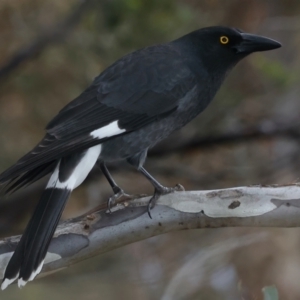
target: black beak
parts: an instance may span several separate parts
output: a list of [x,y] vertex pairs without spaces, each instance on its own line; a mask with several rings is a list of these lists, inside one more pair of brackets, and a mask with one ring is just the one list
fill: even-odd
[[265,51],[275,49],[281,47],[280,43],[274,40],[261,36],[245,33],[241,33],[241,35],[243,39],[240,44],[236,47],[237,53],[240,53],[249,54],[253,52],[261,51]]

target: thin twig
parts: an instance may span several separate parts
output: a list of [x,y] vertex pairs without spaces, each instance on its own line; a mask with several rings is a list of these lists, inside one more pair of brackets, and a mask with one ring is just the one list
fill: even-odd
[[10,73],[26,61],[32,59],[41,53],[49,45],[61,42],[67,37],[70,32],[81,19],[84,14],[91,5],[94,0],[82,0],[80,4],[77,8],[70,13],[70,14],[64,21],[57,24],[50,29],[44,31],[40,33],[36,39],[28,45],[19,50],[14,54],[12,56],[10,60],[3,65],[0,69],[0,81],[7,77]]

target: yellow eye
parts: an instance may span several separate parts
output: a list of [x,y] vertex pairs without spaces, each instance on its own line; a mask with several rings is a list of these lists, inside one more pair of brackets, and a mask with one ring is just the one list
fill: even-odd
[[224,45],[229,43],[229,38],[226,36],[221,36],[220,39],[220,43],[223,44],[224,44]]

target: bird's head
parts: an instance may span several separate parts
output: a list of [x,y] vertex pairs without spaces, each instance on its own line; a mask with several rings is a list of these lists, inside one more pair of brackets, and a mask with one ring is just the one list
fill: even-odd
[[[209,68],[217,68],[229,69],[232,67],[240,60],[246,56],[254,52],[272,50],[281,47],[280,43],[272,39],[257,35],[245,33],[238,29],[219,26],[209,27],[197,30],[188,34],[177,41],[182,41],[178,44],[186,45],[189,52],[194,54],[201,59],[203,65]],[[184,39],[185,43],[181,43]]]

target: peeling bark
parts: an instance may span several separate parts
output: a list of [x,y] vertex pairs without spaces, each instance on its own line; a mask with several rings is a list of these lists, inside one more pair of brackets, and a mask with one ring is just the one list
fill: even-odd
[[[53,272],[94,256],[143,239],[169,232],[186,229],[230,227],[298,227],[300,223],[300,184],[280,186],[260,186],[240,187],[218,190],[177,192],[162,196],[151,213],[153,219],[149,218],[146,209],[149,197],[144,197],[128,202],[121,203],[112,209],[112,213],[107,213],[104,209],[86,214],[66,221],[59,225],[50,246],[41,275]],[[7,263],[21,236],[15,236],[0,240],[0,277],[2,278]]]

